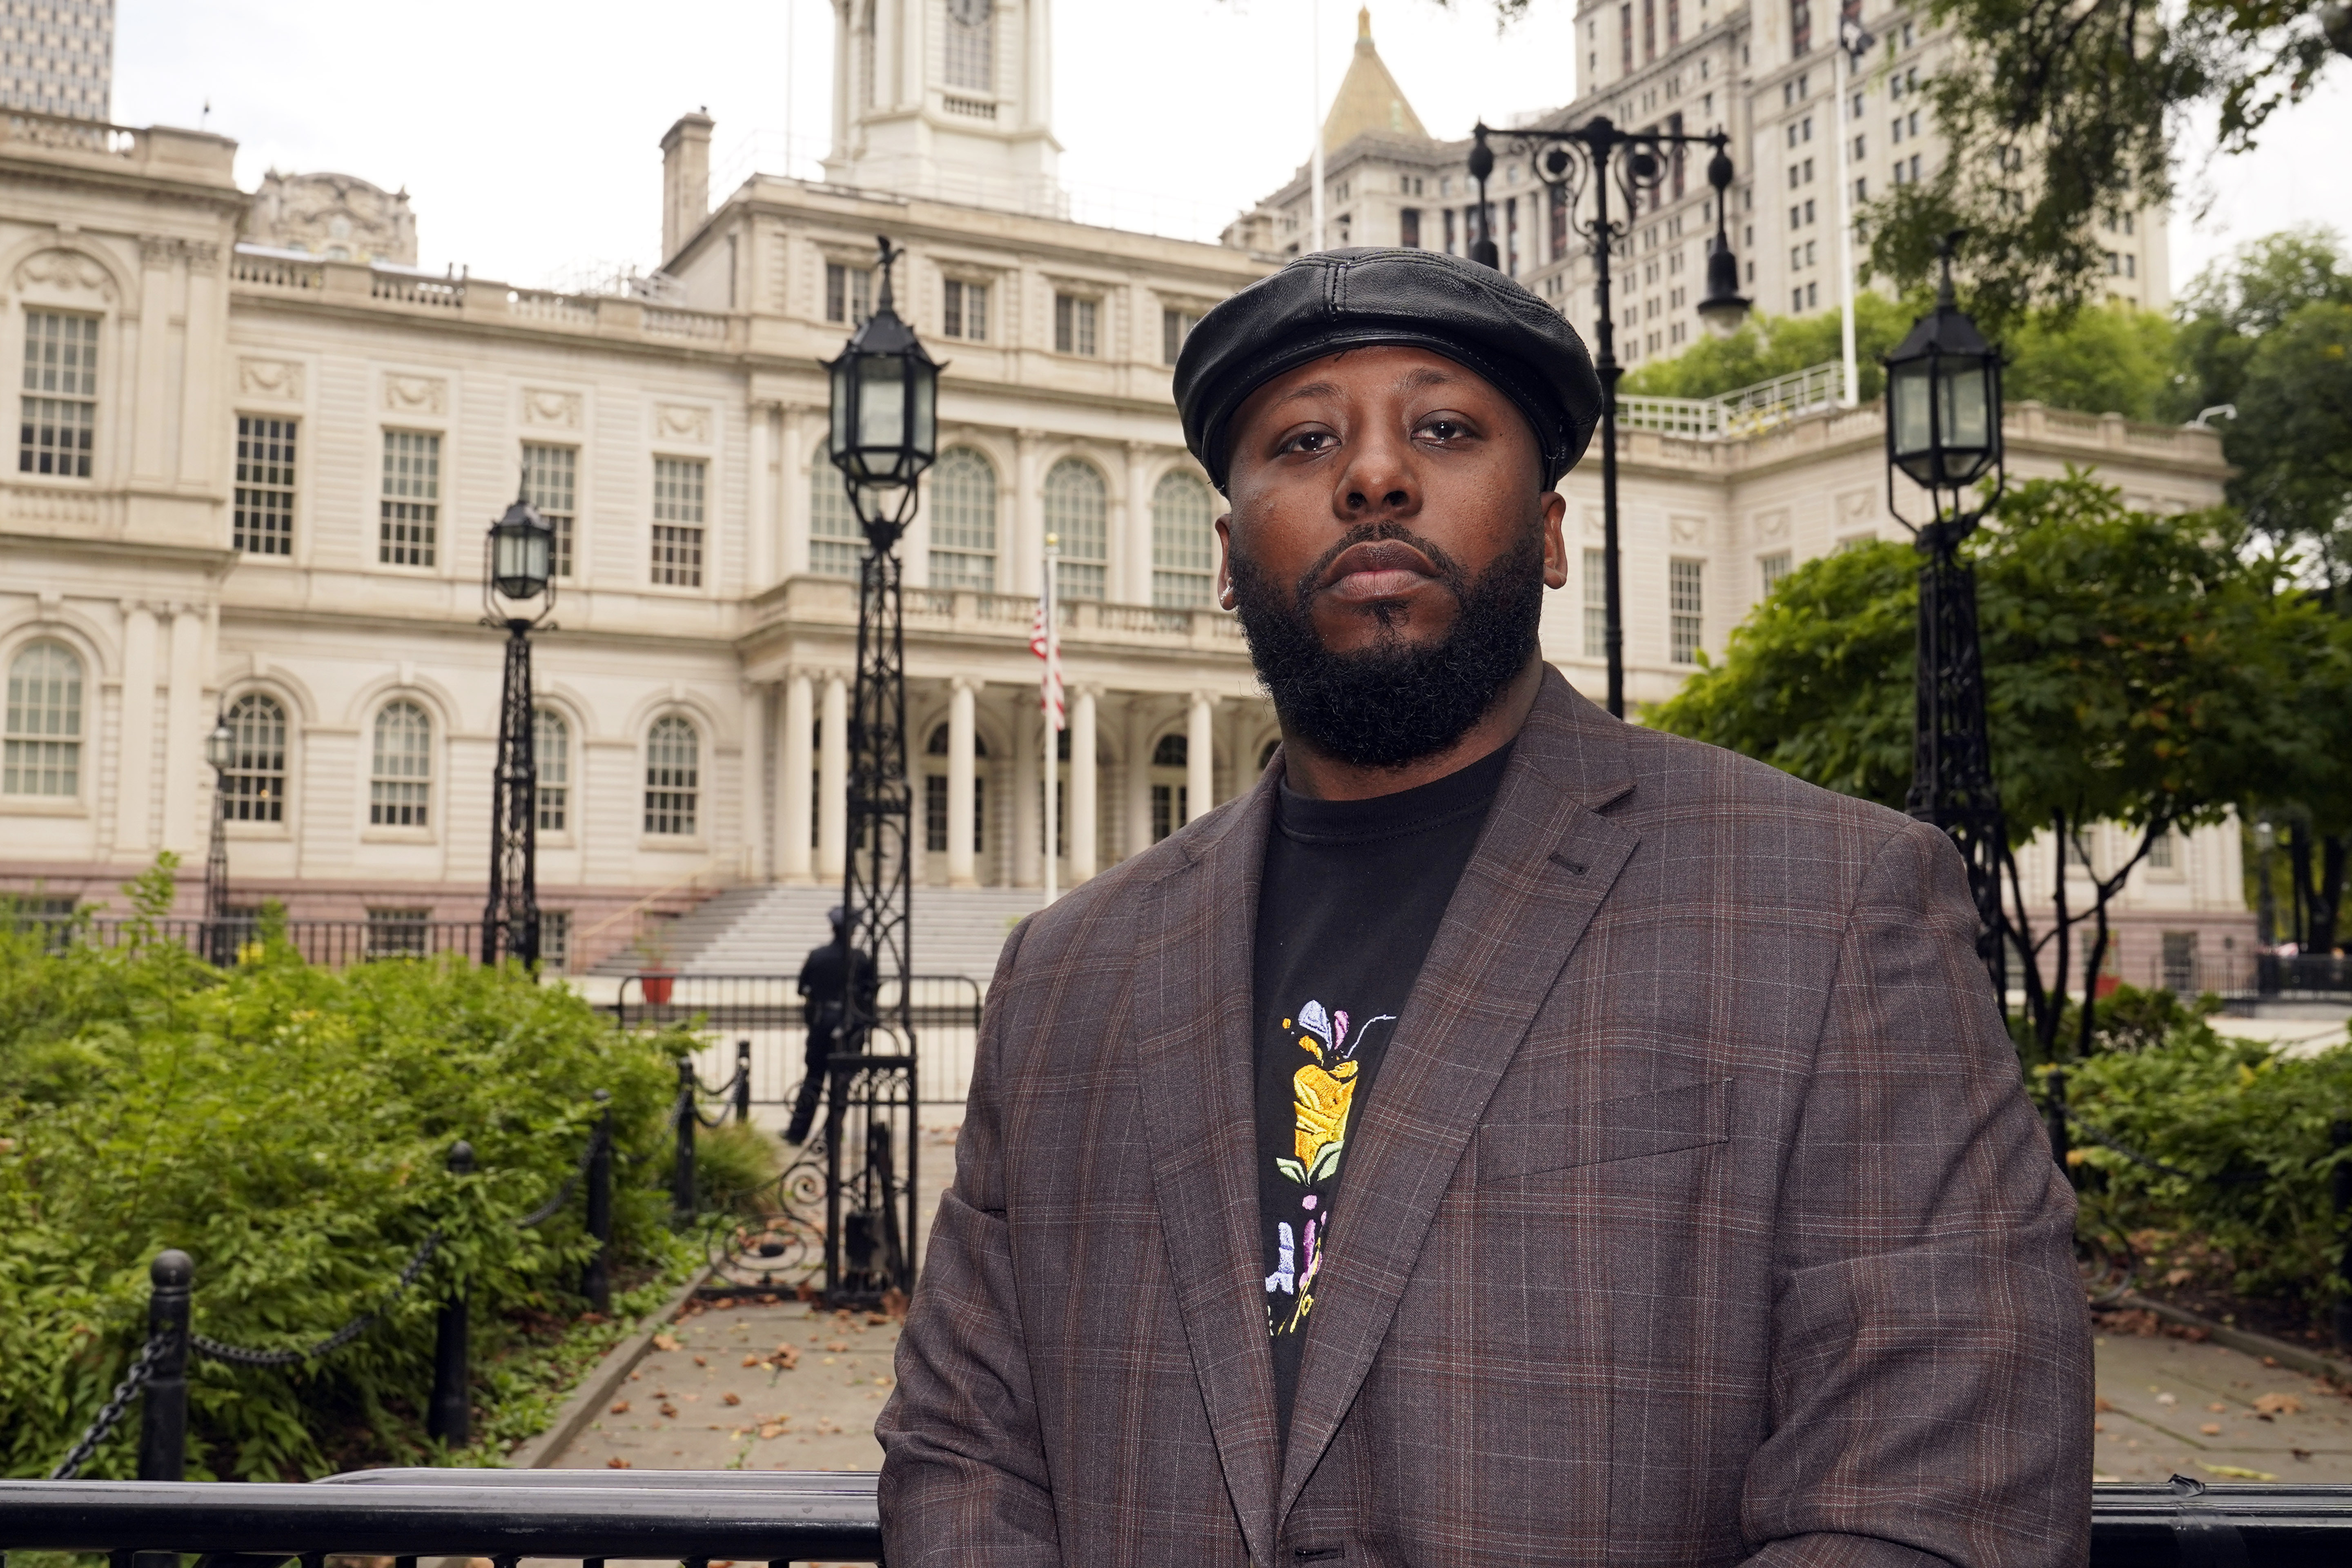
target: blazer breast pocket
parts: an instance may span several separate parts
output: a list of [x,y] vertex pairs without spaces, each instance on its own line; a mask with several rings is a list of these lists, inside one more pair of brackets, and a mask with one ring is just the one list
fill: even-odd
[[1475,1134],[1477,1184],[1570,1168],[1618,1162],[1726,1142],[1732,1079],[1723,1079],[1664,1089],[1563,1106],[1555,1120],[1482,1124]]

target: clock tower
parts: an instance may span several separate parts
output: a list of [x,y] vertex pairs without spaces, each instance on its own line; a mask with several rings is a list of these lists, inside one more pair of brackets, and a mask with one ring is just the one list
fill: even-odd
[[836,18],[832,153],[824,163],[827,177],[839,184],[1001,209],[1059,216],[1064,204],[1057,176],[1058,145],[1051,131],[1050,0],[834,0]]

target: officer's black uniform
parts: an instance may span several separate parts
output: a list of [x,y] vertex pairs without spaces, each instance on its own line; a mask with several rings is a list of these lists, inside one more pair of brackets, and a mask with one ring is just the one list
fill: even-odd
[[[809,1134],[827,1076],[827,1060],[838,1048],[856,1049],[856,1042],[844,1042],[845,980],[854,972],[862,1015],[871,1017],[878,986],[871,956],[848,947],[844,921],[835,918],[833,941],[810,952],[798,978],[798,990],[803,996],[806,1039],[804,1077],[785,1137],[789,1143],[802,1143]],[[834,1098],[838,1100],[846,1088],[846,1078],[835,1081]]]

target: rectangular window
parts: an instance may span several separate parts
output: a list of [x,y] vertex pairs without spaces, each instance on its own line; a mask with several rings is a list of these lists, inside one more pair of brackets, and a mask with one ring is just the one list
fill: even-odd
[[1152,838],[1155,843],[1169,837],[1187,820],[1188,785],[1153,784],[1151,788]]
[[2189,994],[2197,989],[2195,975],[2199,932],[2193,931],[2165,931],[2160,934],[2163,987],[2179,995]]
[[574,575],[577,451],[574,447],[526,444],[522,448],[525,498],[553,529],[551,564],[554,576],[567,579]]
[[1098,300],[1067,294],[1056,294],[1055,311],[1055,347],[1056,353],[1090,357],[1097,355],[1097,331]]
[[1444,250],[1448,255],[1457,254],[1456,213],[1451,206],[1443,210]]
[[572,911],[541,910],[540,914],[540,956],[542,968],[551,973],[562,973],[570,971],[572,952]]
[[988,334],[988,286],[949,279],[944,285],[943,328],[946,335],[975,342],[986,342]]
[[1801,57],[1811,51],[1811,0],[1790,0],[1790,33],[1792,56]]
[[1187,310],[1169,308],[1162,310],[1162,332],[1163,363],[1173,366],[1177,362],[1183,344],[1201,319],[1200,313]]
[[1606,559],[1604,551],[1588,549],[1583,552],[1583,642],[1585,658],[1599,659],[1607,658]]
[[945,774],[930,773],[924,777],[924,810],[926,849],[933,853],[946,852],[948,846],[949,799],[949,780]]
[[233,547],[247,553],[289,556],[294,509],[297,421],[239,416],[237,423],[233,521]]
[[383,909],[371,907],[366,912],[365,954],[370,959],[425,956],[431,913],[429,909],[416,908]]
[[1784,551],[1765,555],[1759,558],[1761,592],[1768,596],[1772,592],[1780,581],[1788,576],[1792,567],[1791,553]]
[[430,568],[436,564],[441,437],[434,433],[387,430],[383,431],[383,473],[380,513],[379,563]]
[[533,758],[537,775],[537,830],[560,834],[569,830],[569,730],[560,715],[542,708],[534,712]]
[[1675,559],[1670,561],[1670,658],[1675,664],[1695,664],[1703,641],[1703,563],[1696,560]]
[[872,312],[873,269],[827,262],[825,271],[825,318],[828,321],[861,324]]
[[699,587],[703,583],[705,463],[699,460],[659,458],[655,459],[651,580],[656,585]]
[[1400,246],[1406,248],[1418,248],[1422,247],[1421,230],[1421,210],[1413,207],[1406,207],[1400,210]]
[[1633,6],[1628,5],[1621,5],[1619,19],[1620,23],[1622,71],[1629,75],[1633,68]]
[[26,313],[19,462],[19,472],[84,479],[90,478],[95,421],[98,319],[37,310]]

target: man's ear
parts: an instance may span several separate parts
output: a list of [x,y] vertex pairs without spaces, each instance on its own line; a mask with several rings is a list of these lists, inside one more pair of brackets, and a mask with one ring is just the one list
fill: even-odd
[[1230,611],[1235,607],[1229,566],[1231,552],[1230,512],[1217,518],[1213,525],[1219,542],[1219,560],[1215,576],[1216,601],[1220,608]]
[[1565,499],[1556,491],[1547,491],[1541,496],[1544,566],[1544,582],[1548,589],[1561,589],[1568,582],[1567,553],[1562,527],[1566,508]]

